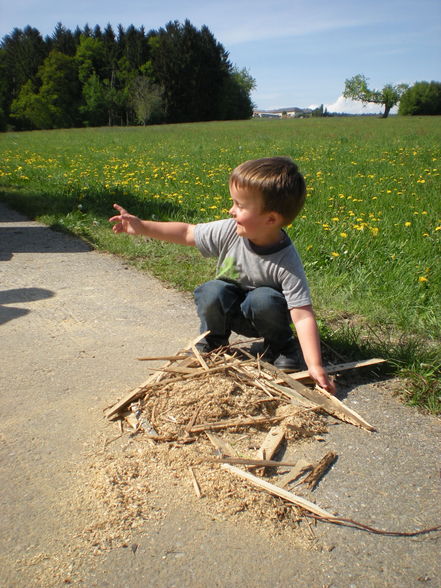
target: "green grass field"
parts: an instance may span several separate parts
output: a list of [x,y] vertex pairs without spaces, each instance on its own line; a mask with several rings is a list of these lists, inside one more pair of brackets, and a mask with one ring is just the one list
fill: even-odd
[[245,160],[262,156],[289,155],[298,163],[308,185],[308,197],[304,210],[288,230],[301,254],[310,283],[324,341],[347,357],[382,353],[409,375],[410,400],[437,412],[441,405],[438,377],[440,372],[441,259],[441,180],[441,117],[376,119],[371,117],[292,120],[259,120],[134,128],[110,128],[3,134],[0,138],[0,198],[37,219],[81,236],[100,248],[123,255],[176,287],[189,290],[212,275],[213,263],[202,258],[196,250],[112,234],[108,221],[115,201],[141,217],[162,220],[177,219],[194,223],[226,217],[229,206],[228,177],[233,167]]

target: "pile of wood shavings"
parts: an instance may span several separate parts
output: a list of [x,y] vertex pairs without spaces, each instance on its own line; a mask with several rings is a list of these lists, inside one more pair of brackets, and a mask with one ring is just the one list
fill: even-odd
[[[285,440],[298,442],[326,432],[325,420],[316,412],[294,406],[286,401],[276,397],[271,398],[255,386],[227,375],[208,374],[202,378],[174,382],[158,389],[153,388],[148,390],[141,402],[137,402],[139,423],[145,419],[156,431],[160,439],[175,439],[177,442],[154,442],[144,435],[140,428],[131,443],[138,448],[138,458],[149,465],[150,482],[154,487],[154,494],[161,490],[168,494],[172,485],[177,483],[185,494],[195,498],[193,485],[196,478],[204,506],[211,515],[227,518],[240,516],[261,526],[262,519],[266,520],[273,533],[279,533],[300,520],[299,510],[292,506],[288,506],[280,499],[262,492],[234,478],[214,461],[216,457],[215,449],[203,432],[194,437],[187,431],[188,423],[215,423],[237,419],[281,417],[285,433]],[[238,456],[254,457],[272,424],[263,422],[260,426],[238,425],[218,433],[233,447]],[[265,473],[276,481],[277,475],[274,469],[268,468]],[[283,474],[287,469],[279,468],[277,473]]]
[[[161,436],[170,435],[185,442],[154,442],[140,428],[136,432],[126,427],[122,437],[111,443],[106,443],[89,454],[83,473],[84,481],[78,502],[88,511],[88,521],[82,532],[82,537],[96,553],[118,546],[129,546],[131,534],[147,520],[159,521],[170,506],[187,501],[216,519],[236,521],[258,527],[262,533],[262,520],[266,521],[265,530],[270,536],[290,533],[290,540],[304,542],[303,531],[299,532],[300,511],[296,507],[286,505],[283,500],[260,491],[245,483],[234,478],[214,461],[218,456],[204,432],[187,441],[186,425],[196,416],[195,422],[216,422],[238,418],[283,416],[286,440],[299,442],[326,431],[325,420],[315,412],[299,408],[277,398],[272,399],[253,386],[225,375],[212,374],[195,380],[172,383],[158,390],[151,389],[137,405],[142,407],[139,419],[147,418]],[[258,427],[240,426],[218,432],[221,437],[233,447],[238,456],[254,457],[272,424],[264,424]],[[284,468],[273,469],[268,468],[265,473],[273,481],[288,470]],[[194,478],[199,486],[201,497],[195,495]]]
[[[254,525],[271,536],[290,533],[290,540],[298,541],[302,510],[239,479],[220,466],[228,455],[240,460],[259,459],[264,441],[276,427],[283,430],[283,441],[278,450],[278,461],[287,448],[322,435],[327,429],[319,407],[303,402],[294,403],[292,393],[281,393],[275,381],[281,376],[267,371],[256,361],[239,359],[234,353],[223,353],[205,356],[205,361],[199,356],[178,356],[150,376],[147,382],[119,401],[108,413],[116,416],[123,431],[120,436],[107,438],[103,448],[89,464],[89,490],[99,508],[99,516],[86,530],[97,550],[127,543],[132,530],[146,519],[157,520],[175,504],[181,506],[183,501],[215,518]],[[268,467],[243,465],[242,468],[275,485],[290,470],[289,466]],[[227,454],[218,447],[220,439],[232,449]]]

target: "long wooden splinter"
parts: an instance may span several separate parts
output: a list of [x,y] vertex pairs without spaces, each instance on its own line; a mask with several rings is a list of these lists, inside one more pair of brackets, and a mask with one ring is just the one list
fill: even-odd
[[228,464],[224,464],[220,467],[232,473],[247,480],[256,486],[274,495],[276,495],[306,510],[326,519],[335,519],[336,517],[313,503],[302,497],[295,495],[289,491],[285,490],[255,476],[249,472]]

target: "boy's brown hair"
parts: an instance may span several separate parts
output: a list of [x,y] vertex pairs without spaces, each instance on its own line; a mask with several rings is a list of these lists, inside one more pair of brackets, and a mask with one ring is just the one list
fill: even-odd
[[296,164],[289,157],[271,157],[246,161],[236,167],[230,175],[229,184],[244,188],[257,189],[262,195],[264,212],[277,212],[284,218],[284,224],[289,224],[298,214],[304,205],[306,194],[306,187],[304,179]]

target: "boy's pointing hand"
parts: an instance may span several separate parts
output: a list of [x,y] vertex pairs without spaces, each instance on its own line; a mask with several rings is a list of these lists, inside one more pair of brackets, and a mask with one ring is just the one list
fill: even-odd
[[137,217],[128,213],[125,209],[117,204],[112,205],[120,213],[114,216],[109,219],[109,222],[115,223],[112,229],[114,233],[125,233],[135,235],[140,233],[142,229],[142,221]]

